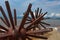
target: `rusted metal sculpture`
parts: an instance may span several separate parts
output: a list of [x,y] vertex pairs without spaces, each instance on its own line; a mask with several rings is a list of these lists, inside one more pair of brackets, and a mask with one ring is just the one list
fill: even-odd
[[[27,11],[25,13],[23,17],[23,18],[21,23],[20,26],[17,27],[16,9],[14,9],[14,18],[12,16],[11,10],[8,1],[5,1],[5,4],[7,9],[8,15],[9,16],[9,19],[7,17],[2,7],[0,6],[0,10],[4,18],[0,17],[1,20],[3,21],[3,23],[5,23],[6,27],[3,26],[3,25],[0,25],[0,40],[25,40],[28,39],[28,40],[32,40],[32,37],[35,37],[35,38],[48,39],[48,38],[41,35],[41,36],[40,35],[35,35],[35,34],[39,34],[44,32],[50,32],[51,31],[51,29],[34,30],[34,31],[31,31],[31,29],[34,27],[30,27],[38,22],[39,22],[46,13],[38,17],[37,19],[34,20],[33,22],[31,22],[32,23],[27,26],[27,27],[24,27],[25,24],[26,22],[26,19],[28,18],[29,13],[31,13],[31,15],[34,18],[34,16],[32,15],[31,8],[32,7],[32,4],[29,4]],[[3,30],[1,30],[2,28]],[[2,33],[4,33],[2,34]],[[4,31],[3,31],[4,30]]]
[[[32,12],[31,10],[30,13],[33,14],[27,18],[27,21],[26,24],[32,23],[33,21],[36,20],[38,17],[41,17],[44,14],[42,13],[42,9],[40,9],[40,11],[39,11],[39,8],[37,8],[37,10],[35,10],[35,13]],[[33,30],[35,30],[35,28],[38,28],[41,29],[41,25],[45,29],[47,28],[44,25],[47,25],[50,26],[50,24],[41,21],[45,19],[44,16],[41,19],[40,18],[38,22],[36,22],[36,24],[34,24],[32,27],[33,27]],[[47,14],[47,12],[45,14]],[[43,25],[43,24],[45,24]]]

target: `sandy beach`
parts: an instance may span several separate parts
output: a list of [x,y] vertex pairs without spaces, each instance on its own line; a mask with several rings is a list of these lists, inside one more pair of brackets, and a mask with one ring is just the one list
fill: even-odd
[[[53,29],[53,31],[46,34],[43,36],[47,36],[49,38],[46,40],[60,40],[60,32],[59,32],[55,29]],[[39,39],[33,38],[33,40],[45,40],[43,39]]]
[[52,30],[54,31],[50,33],[53,34],[47,39],[49,40],[60,40],[60,32],[56,31],[58,30]]

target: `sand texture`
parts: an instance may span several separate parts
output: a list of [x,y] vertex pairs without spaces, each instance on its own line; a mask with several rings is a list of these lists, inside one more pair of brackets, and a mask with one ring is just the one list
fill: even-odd
[[[43,36],[47,36],[48,38],[48,40],[60,40],[60,32],[56,31],[58,30],[53,29],[53,31],[46,34]],[[46,40],[44,39],[39,39],[33,38],[33,40]]]

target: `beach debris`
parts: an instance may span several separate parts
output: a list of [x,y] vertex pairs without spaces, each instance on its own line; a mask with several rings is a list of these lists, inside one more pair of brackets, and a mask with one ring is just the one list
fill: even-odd
[[[42,30],[34,30],[34,31],[31,31],[32,28],[34,27],[30,27],[40,21],[40,20],[42,20],[42,17],[47,13],[43,14],[35,19],[33,22],[31,22],[32,23],[27,26],[26,29],[25,26],[24,26],[27,20],[27,18],[29,17],[28,15],[29,15],[29,12],[31,15],[34,18],[33,14],[32,14],[31,7],[32,7],[32,4],[29,4],[29,6],[28,6],[27,11],[24,14],[23,18],[22,19],[20,26],[17,26],[17,17],[16,17],[16,9],[14,9],[14,19],[12,15],[11,9],[10,9],[10,6],[8,1],[5,1],[6,8],[8,13],[8,17],[6,15],[3,9],[2,6],[0,6],[0,11],[2,13],[3,17],[0,17],[0,19],[3,21],[4,24],[6,25],[6,27],[2,25],[0,25],[0,40],[26,40],[27,38],[28,40],[32,40],[33,37],[35,37],[35,38],[40,38],[40,39],[48,39],[49,38],[41,35],[43,33],[52,31],[51,28],[48,29],[42,29]],[[35,35],[35,34],[40,34],[40,35]],[[2,34],[2,33],[4,33]],[[8,19],[9,18],[9,19]]]

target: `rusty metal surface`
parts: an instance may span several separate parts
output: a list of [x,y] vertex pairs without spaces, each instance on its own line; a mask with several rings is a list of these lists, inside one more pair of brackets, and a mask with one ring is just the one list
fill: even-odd
[[10,25],[7,17],[2,7],[0,5],[0,10],[8,26],[9,28],[10,26]]
[[[20,26],[17,27],[17,17],[16,17],[16,9],[14,9],[14,17],[12,16],[12,13],[10,8],[10,6],[8,1],[5,1],[6,8],[8,13],[8,15],[9,17],[7,17],[3,9],[2,6],[0,6],[0,10],[2,12],[2,15],[3,15],[4,19],[2,17],[0,17],[1,20],[2,20],[7,26],[5,27],[1,25],[0,25],[0,40],[25,40],[28,39],[28,40],[32,40],[32,37],[35,37],[35,38],[40,38],[40,39],[48,39],[48,37],[40,36],[41,35],[41,33],[49,32],[52,31],[52,29],[48,28],[47,29],[42,29],[42,30],[35,30],[34,31],[30,29],[33,29],[34,27],[31,26],[34,25],[36,26],[37,23],[42,23],[47,25],[51,25],[40,21],[43,20],[43,16],[48,13],[47,12],[43,14],[39,14],[39,13],[41,13],[42,9],[40,10],[40,12],[39,12],[39,8],[37,9],[37,11],[36,11],[36,16],[34,16],[33,11],[31,10],[32,4],[31,3],[29,5],[26,12],[24,13],[24,16],[23,16]],[[24,24],[25,25],[26,22],[28,20],[33,22],[30,22],[30,24],[28,23],[29,25],[25,28]],[[29,17],[29,13],[30,13],[30,15],[31,15],[32,19]],[[8,18],[10,19],[8,20]],[[3,29],[2,31],[1,29]],[[5,30],[4,32],[3,30]],[[27,18],[29,18],[27,19]],[[37,34],[35,35],[35,34]],[[39,12],[39,13],[38,12]],[[38,14],[39,14],[39,15]],[[37,25],[38,26],[38,25]],[[3,33],[3,34],[2,34]],[[39,34],[39,35],[38,35]]]
[[[35,28],[38,28],[41,29],[40,27],[42,26],[45,29],[47,28],[44,25],[47,25],[50,26],[50,24],[41,21],[45,19],[44,16],[41,16],[47,14],[47,12],[43,14],[42,14],[42,9],[40,9],[40,11],[39,11],[39,8],[37,8],[37,10],[35,10],[35,13],[34,13],[30,11],[31,14],[31,17],[28,17],[27,20],[28,22],[25,23],[28,24],[31,23],[34,24],[33,26],[33,30],[35,30]],[[33,23],[34,20],[37,20],[37,21],[35,21],[35,24]],[[39,18],[40,17],[40,19],[37,20],[37,18]],[[43,25],[43,24],[45,24]],[[40,25],[40,26],[39,26]],[[31,26],[30,27],[31,27]]]

